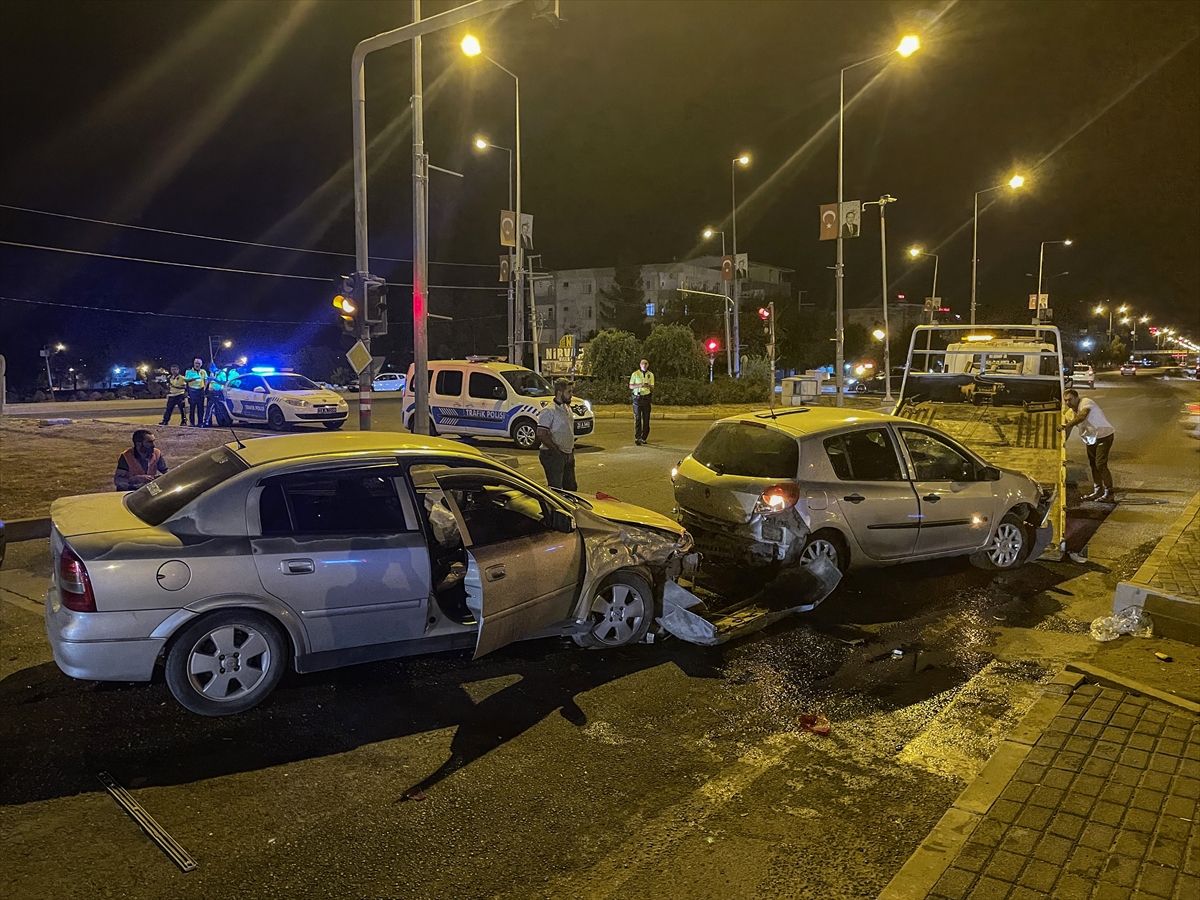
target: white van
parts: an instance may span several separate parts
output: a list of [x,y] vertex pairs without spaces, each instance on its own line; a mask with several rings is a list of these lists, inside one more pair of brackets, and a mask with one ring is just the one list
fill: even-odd
[[[429,361],[429,405],[432,435],[462,435],[511,438],[522,449],[532,449],[536,444],[536,424],[539,413],[553,401],[554,389],[546,379],[529,369],[485,357],[469,357],[463,360]],[[590,401],[575,399],[571,406],[576,437],[594,432],[595,423]],[[414,387],[414,366],[409,365],[403,402],[403,423],[412,432],[415,404]]]

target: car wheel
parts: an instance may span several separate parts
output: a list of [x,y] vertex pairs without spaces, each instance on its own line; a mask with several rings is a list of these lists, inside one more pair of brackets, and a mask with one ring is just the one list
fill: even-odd
[[799,565],[805,566],[813,562],[819,557],[824,557],[828,559],[844,574],[847,569],[849,561],[849,550],[843,538],[835,532],[827,529],[823,529],[811,535],[800,554]]
[[181,705],[198,715],[219,716],[243,712],[259,704],[278,685],[288,661],[288,643],[278,623],[268,615],[251,610],[222,610],[201,617],[187,626],[172,640],[165,664],[166,681],[172,694]]
[[655,601],[652,588],[642,577],[632,572],[619,571],[604,579],[594,591],[590,608],[591,630],[574,636],[575,643],[590,649],[600,649],[624,646],[640,642],[648,631],[655,615]]
[[981,568],[994,571],[1010,569],[1023,565],[1032,549],[1032,536],[1027,526],[1016,514],[1009,512],[1002,519],[993,538],[986,548],[971,555],[970,559],[973,564]]
[[514,441],[519,448],[527,450],[535,449],[537,445],[537,425],[532,419],[521,418],[514,423],[511,434]]
[[[435,437],[439,435],[434,421],[431,416],[429,423],[429,435]],[[410,417],[406,423],[406,427],[411,434],[416,434],[414,426],[415,422],[415,417]]]
[[284,431],[287,427],[287,421],[285,416],[281,409],[277,406],[271,406],[268,411],[267,418],[268,425],[272,430],[279,431]]
[[328,422],[323,423],[325,428],[328,430],[337,430],[343,427],[346,421],[342,420],[344,421]]

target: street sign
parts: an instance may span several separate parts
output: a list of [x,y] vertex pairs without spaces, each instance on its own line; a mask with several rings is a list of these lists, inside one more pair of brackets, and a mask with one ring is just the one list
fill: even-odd
[[836,239],[838,235],[838,220],[837,203],[820,205],[820,235],[819,240],[823,241]]
[[500,214],[500,242],[501,246],[516,247],[516,221],[515,212],[508,210],[502,210]]
[[362,340],[358,340],[355,344],[346,354],[346,358],[356,374],[362,372],[372,360],[370,352],[365,345]]

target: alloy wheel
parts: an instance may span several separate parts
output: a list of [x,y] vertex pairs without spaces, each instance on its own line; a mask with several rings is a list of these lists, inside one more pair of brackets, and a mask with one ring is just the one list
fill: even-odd
[[640,591],[628,584],[616,582],[598,592],[592,606],[592,614],[599,619],[592,629],[591,636],[604,645],[618,646],[628,642],[638,629],[647,613],[646,602]]
[[269,672],[272,664],[270,645],[264,636],[249,626],[241,625],[221,625],[203,635],[194,645],[188,655],[187,668],[189,682],[197,694],[210,700],[221,702],[240,700],[251,694]]
[[991,545],[988,550],[988,557],[997,568],[1008,568],[1014,565],[1019,558],[1024,544],[1024,535],[1019,527],[1009,522],[1003,522],[999,527]]
[[800,554],[800,565],[809,565],[821,557],[826,558],[837,567],[839,563],[838,551],[833,542],[824,538],[817,538],[809,543]]

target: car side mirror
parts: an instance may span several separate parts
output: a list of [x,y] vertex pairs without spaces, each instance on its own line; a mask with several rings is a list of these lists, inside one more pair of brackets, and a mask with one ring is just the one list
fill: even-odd
[[565,534],[569,534],[575,531],[575,522],[572,516],[564,512],[557,510],[552,510],[550,514],[549,523],[554,530]]
[[266,391],[264,387],[258,386],[253,389],[255,393],[265,393]]
[[989,465],[981,468],[979,475],[979,480],[984,481],[999,481],[1002,473],[998,468]]

